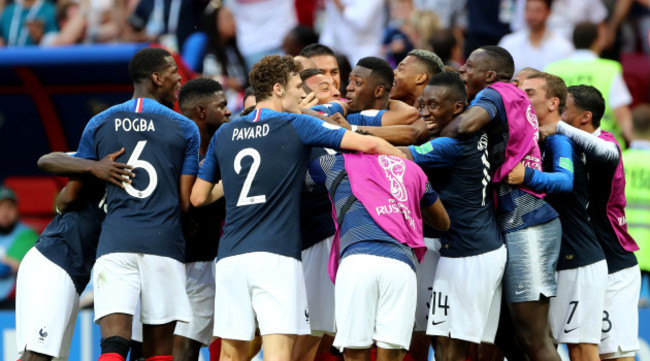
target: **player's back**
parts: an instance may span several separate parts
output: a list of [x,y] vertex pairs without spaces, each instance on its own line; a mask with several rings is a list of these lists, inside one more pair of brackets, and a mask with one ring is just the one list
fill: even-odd
[[219,180],[206,174],[221,174],[226,201],[226,220],[218,254],[219,259],[240,254],[254,252],[269,252],[300,259],[300,231],[299,220],[300,194],[310,148],[307,144],[335,147],[340,145],[342,132],[321,133],[318,129],[326,129],[320,121],[302,114],[282,113],[265,108],[258,109],[246,116],[222,126],[213,137],[208,154],[199,175],[200,178],[215,182]]
[[126,153],[115,160],[133,165],[135,176],[125,189],[112,186],[107,187],[107,214],[100,238],[97,256],[114,252],[126,252],[152,254],[170,257],[183,262],[185,246],[180,224],[179,183],[181,174],[196,174],[198,167],[198,129],[192,121],[151,99],[138,98],[113,107],[99,114],[90,121],[84,132],[78,153],[79,157],[99,159],[124,147]]

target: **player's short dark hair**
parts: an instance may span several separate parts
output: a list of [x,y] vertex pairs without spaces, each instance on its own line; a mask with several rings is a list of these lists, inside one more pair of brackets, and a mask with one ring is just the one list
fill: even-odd
[[642,104],[635,107],[632,112],[632,119],[634,131],[640,134],[650,134],[650,104]]
[[254,92],[252,86],[247,86],[244,93],[243,100],[245,100],[250,96],[254,96]]
[[[550,10],[551,9],[553,0],[534,0],[536,1],[540,1],[546,4],[548,9]],[[525,0],[528,1],[533,1],[531,0]]]
[[488,69],[496,72],[497,74],[498,80],[505,81],[510,81],[514,74],[514,61],[512,55],[507,50],[502,47],[493,45],[488,45],[478,48],[485,52],[488,57]]
[[301,68],[300,64],[294,61],[292,56],[283,56],[274,55],[263,57],[260,61],[253,65],[249,75],[249,79],[257,102],[267,99],[272,95],[273,90],[273,86],[277,83],[284,87],[287,86],[290,74],[299,75]]
[[598,37],[598,25],[594,23],[590,22],[580,22],[575,26],[573,33],[573,41],[575,49],[590,49],[592,45]]
[[556,96],[559,100],[559,105],[558,109],[559,113],[562,113],[566,107],[567,89],[565,82],[559,77],[555,75],[549,73],[543,72],[537,72],[529,75],[526,79],[536,79],[534,78],[544,79],[546,82],[545,88],[547,95],[547,100]]
[[171,54],[166,50],[159,48],[144,48],[136,53],[131,59],[129,63],[129,75],[134,83],[150,78],[152,73],[162,71],[168,64],[166,60],[167,57],[171,57]]
[[467,97],[464,83],[458,72],[452,72],[444,71],[435,75],[434,75],[427,85],[430,86],[437,86],[444,87],[447,89],[450,96],[453,101],[460,101],[465,102]]
[[595,87],[588,85],[577,85],[568,87],[568,93],[573,96],[574,104],[581,109],[592,113],[592,125],[597,129],[600,125],[601,119],[605,111],[605,101],[600,91]]
[[320,74],[324,74],[323,70],[319,68],[308,68],[310,69],[305,69],[300,72],[300,77],[303,82],[313,76]]
[[183,109],[191,104],[190,103],[196,99],[212,95],[217,92],[223,91],[223,88],[220,83],[213,79],[209,78],[197,78],[189,81],[181,87],[178,98],[179,107]]
[[359,60],[356,66],[364,67],[371,70],[371,76],[375,82],[375,86],[383,86],[387,93],[391,90],[394,79],[394,74],[393,70],[387,61],[377,57],[366,57]]
[[440,57],[434,53],[430,51],[422,49],[413,49],[406,55],[415,57],[420,64],[423,65],[428,77],[431,78],[435,75],[444,71],[444,64]]
[[325,55],[336,56],[333,50],[327,46],[319,43],[315,43],[306,46],[303,48],[299,55],[309,58],[316,56]]

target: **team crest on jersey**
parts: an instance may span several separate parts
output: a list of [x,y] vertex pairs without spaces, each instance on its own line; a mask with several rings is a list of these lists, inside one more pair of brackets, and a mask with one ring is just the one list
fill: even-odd
[[43,343],[47,337],[48,335],[48,331],[47,333],[46,328],[45,326],[39,330],[39,343]]
[[403,181],[404,174],[406,170],[406,165],[403,159],[392,156],[380,155],[377,160],[384,170],[387,178],[390,182],[390,187],[391,193],[396,200],[403,202],[408,200],[408,195],[405,187]]

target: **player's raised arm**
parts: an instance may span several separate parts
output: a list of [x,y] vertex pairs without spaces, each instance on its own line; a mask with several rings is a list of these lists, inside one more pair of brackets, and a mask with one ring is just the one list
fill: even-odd
[[439,136],[455,138],[459,136],[467,136],[475,133],[481,129],[490,122],[490,116],[488,112],[481,107],[476,106],[469,108],[453,119],[441,132]]
[[115,162],[115,159],[124,153],[124,147],[120,150],[110,154],[98,161],[74,157],[62,152],[53,152],[40,157],[37,164],[40,169],[58,175],[83,174],[90,174],[101,180],[108,182],[121,188],[125,188],[122,182],[132,183],[130,179],[136,176],[131,171],[134,167],[127,164]]
[[385,140],[377,137],[362,135],[350,131],[346,131],[343,136],[340,146],[343,149],[354,150],[369,154],[381,154],[397,156],[403,158],[407,157],[398,149]]
[[422,209],[422,218],[425,223],[431,227],[438,230],[445,231],[449,230],[450,224],[450,219],[447,212],[439,198],[433,204],[429,206]]

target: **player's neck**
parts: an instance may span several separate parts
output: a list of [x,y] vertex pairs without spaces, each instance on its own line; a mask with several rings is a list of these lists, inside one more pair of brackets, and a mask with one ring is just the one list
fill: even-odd
[[284,112],[281,101],[270,98],[271,99],[267,99],[260,101],[258,101],[254,109],[258,109],[265,108],[273,110],[277,112]]
[[373,104],[371,108],[368,109],[387,110],[388,108],[389,100],[388,98],[382,99],[384,98],[380,99],[376,99]]
[[143,98],[147,98],[152,99],[160,103],[162,103],[161,102],[158,97],[145,86],[143,85],[135,85],[134,83],[134,91],[132,99]]

